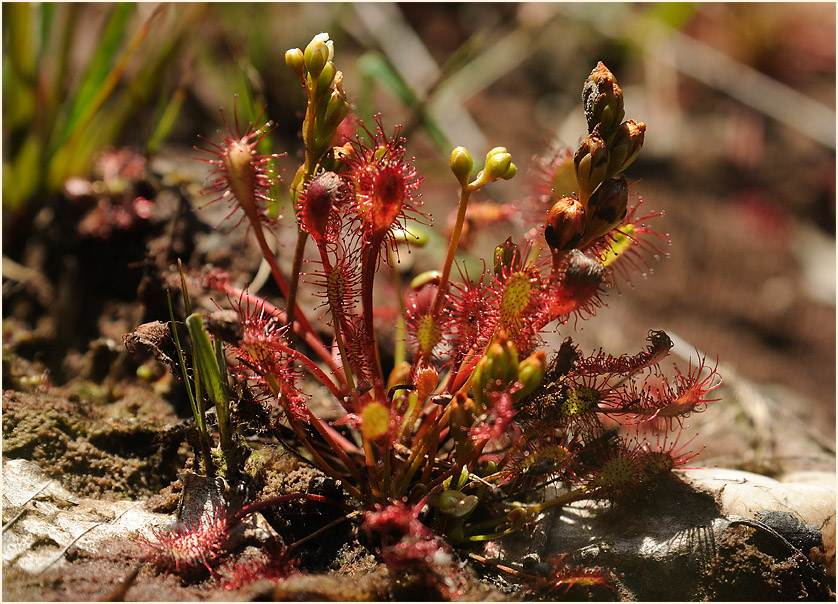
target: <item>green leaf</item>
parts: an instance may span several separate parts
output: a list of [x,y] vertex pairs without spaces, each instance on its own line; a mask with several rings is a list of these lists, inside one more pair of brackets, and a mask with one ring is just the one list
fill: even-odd
[[186,323],[192,341],[194,362],[199,369],[200,377],[209,397],[217,406],[219,403],[226,404],[227,400],[219,368],[216,359],[215,352],[208,334],[204,328],[202,319],[199,314],[193,313],[186,318]]
[[127,26],[134,9],[134,3],[116,3],[95,52],[81,81],[66,123],[58,144],[63,143],[69,135],[83,120],[93,110],[97,109],[95,99],[100,93],[116,61],[126,34]]
[[167,289],[166,293],[170,320],[170,328],[175,344],[179,365],[195,420],[199,430],[203,437],[207,438],[206,424],[203,409],[202,401],[195,397],[200,397],[200,392],[194,393],[191,385],[187,368],[174,317],[170,293]]
[[211,401],[215,404],[220,435],[223,450],[228,450],[231,440],[229,413],[229,401],[216,354],[208,334],[204,328],[200,314],[194,313],[187,317],[186,323],[192,341],[193,351],[193,362],[198,369],[201,380]]

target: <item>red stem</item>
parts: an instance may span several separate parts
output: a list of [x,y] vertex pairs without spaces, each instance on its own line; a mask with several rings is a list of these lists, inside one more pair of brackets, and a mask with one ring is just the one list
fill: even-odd
[[[293,326],[295,332],[303,337],[305,341],[317,354],[321,359],[338,378],[341,382],[342,388],[347,389],[344,377],[328,348],[323,343],[319,336],[314,332],[306,330],[299,322],[295,321]],[[223,288],[224,293],[230,296],[245,299],[249,302],[255,304],[264,304],[264,309],[277,315],[280,321],[285,322],[287,317],[286,313],[274,305],[251,294],[245,290],[229,285]]]
[[374,356],[376,373],[373,378],[376,400],[384,401],[384,388],[383,371],[375,334],[373,316],[373,286],[379,255],[380,241],[374,241],[364,247],[362,254],[363,271],[362,276],[362,309],[364,321],[367,356]]

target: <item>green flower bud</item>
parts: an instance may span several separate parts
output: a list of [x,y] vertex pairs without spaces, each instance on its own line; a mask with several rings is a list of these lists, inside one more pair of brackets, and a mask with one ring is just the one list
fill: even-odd
[[340,90],[333,90],[328,101],[323,120],[323,131],[333,134],[337,129],[348,113],[350,108],[345,96]]
[[630,166],[638,156],[644,142],[646,127],[645,123],[632,120],[627,120],[617,128],[611,144],[608,171],[608,177],[614,176],[620,173]]
[[541,383],[544,375],[546,364],[546,354],[542,349],[534,353],[519,363],[518,368],[518,380],[522,387],[514,393],[513,397],[516,402],[521,400],[536,390]]
[[506,154],[509,152],[506,147],[499,146],[494,148],[487,152],[486,158],[487,162],[493,155]]
[[501,178],[504,180],[509,180],[513,178],[517,173],[517,167],[514,163],[510,163],[509,167]]
[[327,62],[332,58],[334,52],[333,48],[333,44],[329,37],[328,33],[324,32],[315,36],[305,49],[304,56],[305,66],[311,76],[312,80],[316,81]]
[[459,146],[452,151],[450,159],[450,166],[452,171],[462,186],[467,185],[473,168],[473,160],[471,155],[465,147]]
[[517,351],[512,341],[508,339],[505,332],[500,330],[493,345],[489,347],[488,354],[489,360],[491,364],[490,371],[490,376],[506,384],[510,384],[516,380],[518,376],[518,358]]
[[290,69],[299,75],[302,75],[305,64],[305,61],[303,51],[298,48],[294,48],[286,51],[285,56],[285,62]]
[[441,273],[437,270],[430,270],[419,274],[411,281],[410,286],[412,290],[416,291],[428,284],[438,284],[441,278]]
[[598,238],[606,234],[621,223],[627,212],[628,188],[625,176],[621,175],[605,182],[594,194],[589,201],[587,212],[587,225],[583,237],[578,246],[583,247]]
[[484,409],[488,404],[487,392],[494,391],[502,391],[517,380],[518,368],[518,356],[514,345],[508,338],[504,331],[500,331],[493,342],[487,349],[475,367],[472,378],[472,388],[475,402]]
[[466,495],[459,491],[451,490],[445,490],[434,498],[432,505],[448,516],[461,517],[468,515],[475,508],[480,500],[474,495]]
[[498,147],[493,149],[487,154],[484,171],[486,182],[492,182],[504,178],[510,170],[513,165],[511,161],[511,156],[504,147]]
[[574,156],[574,162],[580,199],[584,205],[606,176],[609,162],[609,151],[598,129],[595,128],[593,132],[584,139]]
[[320,73],[317,77],[316,84],[316,94],[319,96],[327,93],[330,89],[336,73],[336,68],[333,62],[327,60]]
[[612,73],[605,67],[603,63],[599,62],[586,81],[583,87],[583,103],[589,132],[593,132],[598,123],[603,137],[607,137],[623,119],[625,114],[622,91],[618,85]]
[[544,232],[545,238],[552,251],[564,251],[575,248],[582,239],[586,226],[586,213],[583,204],[577,199],[566,197],[562,197],[553,205],[548,214]]

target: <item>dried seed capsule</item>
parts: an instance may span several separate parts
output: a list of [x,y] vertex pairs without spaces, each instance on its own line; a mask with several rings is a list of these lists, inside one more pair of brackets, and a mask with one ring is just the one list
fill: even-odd
[[562,197],[553,205],[548,214],[544,232],[545,238],[552,251],[567,250],[572,249],[578,245],[584,234],[586,223],[586,214],[583,204],[576,198]]
[[646,127],[645,123],[632,120],[627,120],[618,127],[611,144],[608,171],[608,176],[614,176],[620,173],[630,166],[638,156],[644,141]]
[[584,205],[605,178],[609,163],[609,152],[605,142],[600,133],[599,129],[595,128],[593,132],[584,139],[574,156],[574,162],[580,198]]
[[592,132],[599,123],[601,135],[606,136],[612,132],[623,119],[625,114],[622,91],[618,85],[613,75],[601,61],[586,80],[583,89],[583,103],[589,132]]
[[583,238],[579,245],[583,247],[617,227],[625,217],[627,212],[628,188],[626,178],[622,175],[605,182],[595,193],[589,201],[587,216],[587,224]]

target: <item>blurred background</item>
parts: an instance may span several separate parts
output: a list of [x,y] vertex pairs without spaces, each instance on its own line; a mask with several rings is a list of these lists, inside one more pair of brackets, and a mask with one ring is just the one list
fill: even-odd
[[[104,333],[105,299],[135,300],[145,245],[132,249],[133,228],[148,217],[147,209],[132,202],[155,191],[134,187],[129,201],[117,202],[132,161],[102,151],[127,147],[143,172],[193,195],[206,176],[206,165],[191,161],[197,133],[210,136],[222,126],[219,106],[232,116],[234,95],[241,120],[272,119],[277,126],[265,151],[285,152],[285,182],[291,181],[302,146],[299,131],[305,100],[295,75],[284,65],[284,51],[306,45],[319,31],[328,31],[335,44],[337,66],[358,115],[368,121],[380,111],[387,130],[400,123],[425,182],[421,190],[427,208],[443,226],[457,198],[446,162],[452,146],[465,145],[477,159],[494,146],[507,146],[519,168],[518,177],[487,189],[483,201],[516,202],[532,192],[526,176],[534,158],[563,143],[573,151],[587,132],[581,105],[581,84],[599,60],[607,64],[624,90],[627,116],[647,124],[644,152],[626,174],[646,208],[667,213],[654,226],[671,237],[668,255],[612,293],[594,319],[546,336],[553,345],[570,333],[589,351],[601,347],[615,354],[641,350],[649,329],[665,329],[676,341],[675,355],[696,360],[695,349],[716,361],[725,379],[722,402],[692,421],[708,450],[705,461],[775,474],[793,470],[834,469],[835,413],[835,64],[836,5],[829,3],[373,3],[3,4],[3,259],[4,343],[28,360],[45,364],[59,382],[65,352],[84,352],[89,341]],[[89,279],[97,286],[78,292],[62,282]],[[505,236],[493,239],[476,251],[486,257]],[[118,292],[107,290],[116,273],[126,277]]]

